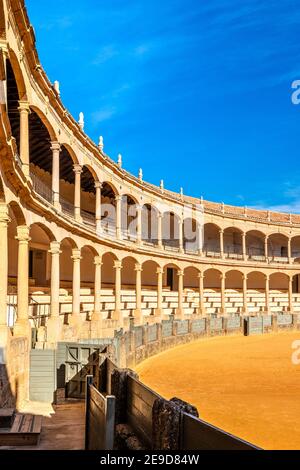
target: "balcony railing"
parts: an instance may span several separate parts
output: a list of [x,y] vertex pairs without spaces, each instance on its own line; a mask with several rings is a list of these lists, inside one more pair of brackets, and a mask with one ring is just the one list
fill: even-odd
[[94,227],[96,226],[95,215],[89,212],[82,210],[81,209],[81,214],[82,218],[85,223]]
[[52,189],[47,186],[42,179],[33,172],[31,170],[30,175],[32,182],[34,191],[38,194],[44,199],[48,202],[52,204],[53,202],[53,194]]
[[74,214],[75,210],[74,205],[70,202],[61,197],[60,196],[60,201],[62,212],[73,217],[74,217]]

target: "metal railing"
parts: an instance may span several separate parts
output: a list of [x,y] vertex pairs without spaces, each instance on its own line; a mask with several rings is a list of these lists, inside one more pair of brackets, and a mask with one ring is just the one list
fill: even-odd
[[32,182],[34,191],[38,194],[44,199],[48,202],[53,203],[53,193],[52,189],[48,187],[42,179],[34,173],[35,172],[30,171],[30,175]]

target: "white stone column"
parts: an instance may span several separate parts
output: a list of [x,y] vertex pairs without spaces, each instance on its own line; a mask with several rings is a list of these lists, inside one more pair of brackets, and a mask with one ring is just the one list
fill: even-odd
[[183,298],[184,294],[184,271],[179,269],[177,274],[178,276],[178,308],[176,312],[176,318],[183,320],[184,318]]
[[123,318],[121,302],[121,275],[122,265],[121,261],[115,261],[114,265],[115,273],[115,304],[114,319],[118,321],[119,325],[117,326],[123,327],[124,321],[123,323]]
[[31,336],[31,326],[29,320],[29,248],[30,236],[29,238],[30,228],[26,226],[17,227],[18,253],[18,262],[17,285],[17,320],[14,329],[14,335],[19,336]]
[[79,165],[74,165],[75,181],[75,193],[74,197],[75,215],[74,213],[75,218],[78,222],[82,222],[81,211],[81,181],[82,167]]
[[246,316],[248,312],[248,307],[247,290],[247,284],[248,278],[246,274],[244,274],[243,277],[243,312]]
[[157,308],[155,311],[155,316],[157,317],[161,317],[163,310],[163,268],[157,268],[157,277],[158,275],[157,282]]
[[162,219],[163,217],[161,213],[158,213],[158,217],[157,221],[158,225],[157,230],[157,235],[158,241],[157,239],[158,248],[162,249],[163,248],[163,244],[162,223]]
[[292,276],[290,277],[289,278],[288,292],[289,312],[291,313],[295,312],[294,311],[293,292],[293,278]]
[[115,197],[116,205],[116,236],[118,240],[121,240],[122,238],[122,196],[117,196]]
[[291,238],[288,238],[288,245],[287,249],[288,253],[288,260],[289,264],[292,264],[292,255],[291,242],[292,242]]
[[143,207],[139,205],[137,207],[137,242],[140,246],[142,243],[142,213]]
[[136,278],[136,307],[134,315],[137,324],[140,325],[143,323],[142,304],[142,267],[138,262],[135,266]]
[[204,275],[201,271],[198,276],[199,280],[199,315],[204,316],[206,313],[204,298]]
[[60,199],[60,155],[61,147],[59,143],[60,142],[52,142],[51,148],[52,152],[52,183],[53,203],[54,207],[58,210],[61,210]]
[[184,225],[183,227],[183,222],[181,219],[178,224],[179,228],[179,251],[180,253],[184,253],[184,249],[183,236],[183,231]]
[[226,275],[222,273],[220,277],[221,281],[221,314],[226,315]]
[[81,322],[80,311],[80,302],[81,280],[81,274],[80,270],[81,260],[82,259],[81,254],[81,249],[72,249],[73,270],[73,283],[72,285],[73,291],[72,310],[71,323],[76,325],[79,322]]
[[270,298],[269,292],[270,290],[270,282],[269,277],[267,274],[265,277],[265,310],[268,315],[270,312],[269,302]]
[[8,224],[10,220],[8,213],[8,208],[6,204],[0,204],[0,251],[1,255],[0,272],[0,328],[7,328],[7,295],[8,273]]
[[267,235],[265,236],[264,249],[265,256],[267,263],[268,261],[268,242],[269,236]]
[[29,142],[29,119],[30,109],[29,102],[25,101],[19,101],[19,108],[18,108],[20,115],[20,156],[22,163],[22,167],[24,175],[28,178],[30,177],[30,173]]
[[61,333],[62,323],[60,319],[60,254],[61,254],[59,242],[51,242],[49,252],[51,255],[51,281],[50,304],[50,317],[47,323],[47,343],[55,343],[61,338]]
[[95,183],[96,195],[96,230],[98,235],[101,235],[102,231],[101,222],[101,214],[102,216],[101,209],[101,194],[102,184],[101,182],[97,182]]
[[242,248],[243,260],[246,261],[247,261],[247,256],[246,239],[246,233],[244,232],[242,232]]
[[220,253],[221,259],[224,259],[224,231],[222,228],[219,232],[220,236]]
[[101,256],[96,256],[94,260],[95,267],[95,271],[94,294],[94,309],[92,317],[92,321],[97,323],[99,327],[99,329],[102,328],[102,310],[101,306],[102,302],[101,303],[102,285],[102,265],[103,265]]

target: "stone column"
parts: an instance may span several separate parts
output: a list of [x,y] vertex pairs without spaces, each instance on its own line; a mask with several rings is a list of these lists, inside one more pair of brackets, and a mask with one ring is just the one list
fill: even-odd
[[29,163],[30,165],[29,152],[29,121],[30,107],[28,101],[19,101],[19,108],[18,108],[20,115],[20,156],[22,163],[22,167],[24,175],[28,178],[30,177],[30,170]]
[[184,253],[184,248],[183,235],[183,231],[184,225],[182,220],[180,220],[178,226],[179,224],[179,251],[180,253]]
[[221,259],[224,259],[224,231],[222,228],[219,232],[220,236],[220,251]]
[[293,279],[292,275],[289,279],[288,292],[289,312],[292,313],[294,312],[293,293]]
[[59,143],[60,142],[52,142],[51,148],[52,152],[52,183],[53,203],[54,207],[58,210],[61,210],[60,199],[60,155],[61,147]]
[[79,165],[74,165],[75,181],[75,190],[74,201],[75,211],[74,215],[76,220],[79,222],[83,221],[82,220],[81,213],[81,181],[82,167]]
[[137,206],[137,242],[140,246],[142,243],[142,209],[143,209],[141,205]]
[[163,217],[161,213],[158,213],[158,220],[157,235],[158,241],[157,239],[158,245],[158,246],[161,250],[163,247],[163,242],[162,237],[163,239],[162,228],[162,219]]
[[176,312],[176,317],[179,319],[183,320],[184,318],[183,298],[184,294],[184,271],[179,269],[177,274],[178,276],[178,308]]
[[242,243],[243,259],[245,261],[247,261],[247,257],[246,240],[246,234],[244,231],[242,234]]
[[116,203],[116,236],[118,240],[121,240],[122,238],[122,196],[117,196],[115,197]]
[[142,304],[142,268],[140,264],[136,264],[135,266],[136,278],[136,307],[134,315],[137,324],[140,325],[143,323]]
[[8,273],[8,224],[10,220],[8,213],[8,208],[6,204],[0,204],[0,251],[1,255],[0,272],[0,329],[7,329],[7,295]]
[[30,228],[26,226],[17,227],[18,253],[18,262],[17,285],[17,320],[14,329],[14,336],[31,336],[31,326],[29,320],[29,248],[30,236],[29,238]]
[[267,234],[265,237],[264,249],[266,261],[268,262],[268,241],[269,237]]
[[288,253],[288,260],[289,264],[292,264],[292,257],[291,242],[292,241],[291,238],[288,238],[288,245],[287,249]]
[[206,312],[205,310],[204,295],[204,275],[201,271],[198,276],[199,280],[199,314],[200,316],[204,316]]
[[101,235],[101,194],[102,184],[101,182],[97,182],[95,183],[96,195],[96,230],[98,235]]
[[81,256],[81,249],[72,249],[73,270],[73,283],[72,287],[73,289],[72,312],[71,320],[70,324],[76,325],[81,322],[80,311],[80,297],[81,281],[81,277],[80,266],[82,257]]
[[226,313],[226,300],[225,295],[226,291],[225,286],[226,288],[226,275],[222,273],[220,277],[221,281],[221,314],[225,315]]
[[115,261],[114,265],[115,273],[115,304],[114,319],[118,321],[119,325],[117,326],[123,327],[124,322],[123,321],[123,317],[121,305],[121,275],[122,265],[121,261]]
[[157,282],[158,280],[157,289],[157,308],[155,311],[155,316],[157,317],[161,317],[163,310],[163,268],[158,268],[157,271],[157,275],[158,277]]
[[244,315],[247,315],[248,313],[248,308],[247,291],[247,282],[248,278],[246,274],[244,274],[243,277],[243,311]]
[[51,255],[51,276],[50,309],[50,318],[47,323],[47,343],[56,343],[60,338],[61,329],[62,323],[60,320],[60,304],[59,300],[60,286],[60,254],[61,254],[59,242],[51,242],[49,252]]
[[269,277],[267,274],[265,277],[265,310],[268,315],[270,313],[269,302],[269,287],[270,283],[269,281]]
[[94,294],[94,309],[92,317],[92,322],[94,322],[96,326],[96,330],[99,332],[102,327],[102,307],[101,303],[102,277],[102,265],[103,265],[101,256],[96,256],[94,260],[95,267],[95,271]]

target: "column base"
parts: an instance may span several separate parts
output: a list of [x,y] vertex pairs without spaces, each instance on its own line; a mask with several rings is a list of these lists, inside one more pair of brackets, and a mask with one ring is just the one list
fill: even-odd
[[68,322],[69,326],[77,327],[82,325],[83,321],[83,320],[80,314],[79,313],[75,313],[70,316]]
[[26,337],[31,338],[31,336],[32,328],[30,323],[29,320],[17,320],[17,322],[15,323],[13,331],[14,331],[14,336],[21,337]]
[[103,323],[102,312],[93,312],[91,319],[91,326],[92,338],[100,338],[102,334],[103,327]]
[[180,308],[178,308],[177,310],[176,308],[175,318],[179,320],[184,320],[184,310]]
[[118,321],[120,327],[123,327],[124,326],[124,322],[123,315],[121,310],[115,310],[113,313],[112,317],[114,321],[115,320]]
[[143,324],[143,317],[142,310],[140,309],[135,309],[134,312],[134,324],[137,326],[139,326]]
[[156,310],[155,308],[154,315],[156,318],[160,318],[161,317],[163,312],[161,308],[157,308]]
[[205,309],[204,309],[201,307],[199,307],[197,311],[198,316],[203,317],[206,315]]
[[83,222],[83,220],[81,216],[82,215],[75,215],[75,217],[74,217],[76,222],[81,223]]
[[47,322],[47,332],[46,337],[47,343],[56,343],[61,339],[62,331],[62,322],[60,318],[61,317],[50,317]]

